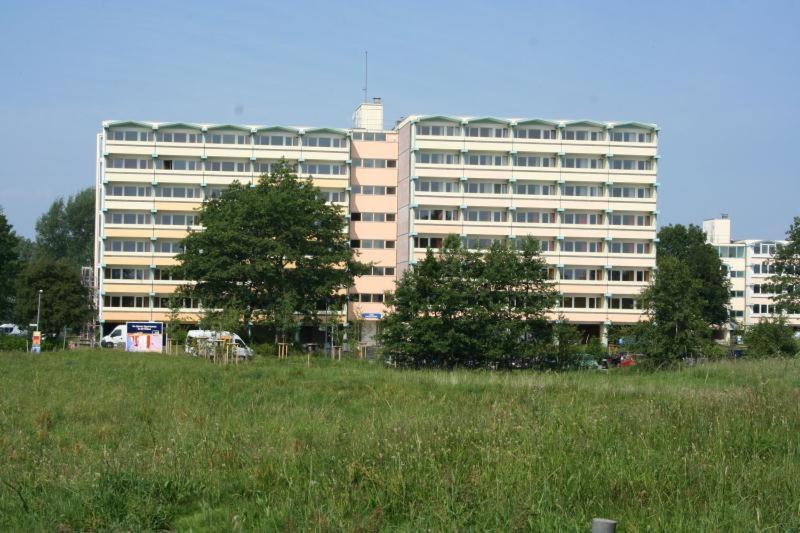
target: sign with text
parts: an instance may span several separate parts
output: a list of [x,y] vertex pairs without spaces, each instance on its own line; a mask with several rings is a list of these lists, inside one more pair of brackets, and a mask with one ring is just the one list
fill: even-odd
[[361,313],[361,318],[367,320],[380,320],[383,314],[379,313]]
[[163,347],[163,323],[159,322],[126,322],[126,351],[131,352],[161,352]]
[[32,335],[32,339],[31,350],[32,353],[41,353],[41,331],[34,331]]

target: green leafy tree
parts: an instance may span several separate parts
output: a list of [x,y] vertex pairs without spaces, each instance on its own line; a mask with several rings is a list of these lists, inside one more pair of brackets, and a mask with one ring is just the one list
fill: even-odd
[[66,199],[60,198],[53,202],[47,211],[38,218],[36,225],[36,244],[35,257],[50,260],[65,259],[75,266],[84,266],[91,265],[93,260],[95,220],[95,188],[87,188]]
[[516,358],[530,356],[540,347],[550,343],[545,314],[555,303],[555,291],[547,279],[547,266],[540,256],[537,242],[530,238],[522,239],[518,251],[506,243],[495,243],[487,253],[476,253],[465,249],[456,235],[450,235],[444,241],[438,255],[429,249],[424,260],[404,273],[388,303],[394,308],[384,320],[380,338],[384,347],[384,353],[401,364],[428,365],[481,365],[489,363],[507,365]]
[[658,236],[659,241],[657,255],[657,261],[660,276],[661,263],[668,258],[678,259],[688,267],[690,276],[699,283],[697,287],[698,295],[702,301],[701,313],[704,321],[708,324],[720,326],[727,322],[729,313],[727,307],[730,297],[730,284],[723,264],[715,248],[707,243],[704,231],[696,225],[670,225],[660,229]]
[[800,314],[800,217],[795,217],[787,233],[787,243],[779,247],[772,261],[775,271],[769,282],[770,291],[776,294],[774,300],[778,309],[792,314]]
[[679,258],[669,256],[660,258],[658,274],[652,284],[643,292],[642,299],[651,323],[641,323],[635,332],[641,346],[645,347],[647,353],[658,366],[668,363],[680,358],[701,355],[710,332],[704,317],[704,306],[702,282],[694,276],[689,266]]
[[578,359],[578,355],[580,351],[580,345],[582,336],[577,326],[568,322],[562,314],[552,326],[553,334],[553,348],[554,366],[558,369],[567,369],[575,367]]
[[36,322],[37,315],[38,291],[43,290],[41,298],[41,309],[40,330],[49,335],[58,335],[65,326],[74,331],[80,330],[93,318],[93,312],[89,289],[81,283],[80,269],[66,259],[56,261],[42,260],[27,264],[17,278],[15,315],[18,323],[28,325]]
[[763,320],[748,328],[745,337],[748,357],[791,357],[797,355],[800,350],[800,346],[794,336],[793,328],[787,324],[785,317],[779,316],[767,320]]
[[315,318],[317,314],[317,303],[331,297],[352,284],[354,276],[366,273],[367,265],[356,260],[347,235],[344,215],[339,207],[327,204],[310,180],[301,179],[283,162],[270,174],[264,175],[254,187],[234,183],[217,198],[205,202],[199,212],[199,222],[205,229],[189,234],[183,241],[183,252],[177,256],[186,278],[197,282],[185,288],[192,296],[199,298],[205,308],[218,309],[233,307],[240,310],[243,322],[262,323],[273,327],[285,339],[297,325],[296,317]]
[[21,239],[16,235],[0,207],[0,321],[4,321],[11,318],[13,311],[15,287],[15,281],[20,268],[20,260],[19,256]]

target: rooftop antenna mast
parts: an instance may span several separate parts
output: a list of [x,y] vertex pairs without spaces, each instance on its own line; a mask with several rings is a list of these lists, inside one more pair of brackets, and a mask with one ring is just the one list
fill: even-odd
[[364,68],[364,85],[363,89],[364,93],[364,101],[366,104],[368,97],[368,51],[365,50],[364,55],[365,59]]

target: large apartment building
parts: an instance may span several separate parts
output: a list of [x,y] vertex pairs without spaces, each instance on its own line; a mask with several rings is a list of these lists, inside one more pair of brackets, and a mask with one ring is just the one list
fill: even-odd
[[[717,218],[705,220],[703,226],[708,242],[716,248],[727,271],[731,284],[730,315],[732,319],[728,330],[738,330],[754,325],[762,320],[778,315],[774,301],[774,295],[770,292],[768,282],[774,271],[772,260],[778,246],[783,245],[787,241],[754,239],[732,240],[731,235],[731,221],[726,214]],[[788,323],[793,326],[796,332],[800,332],[800,314],[785,315]]]
[[[358,106],[350,129],[271,126],[106,121],[97,139],[97,214],[96,265],[100,321],[105,329],[128,320],[166,320],[169,295],[183,281],[171,279],[167,271],[185,233],[197,228],[194,210],[233,181],[252,184],[282,158],[296,165],[300,175],[312,179],[328,201],[342,206],[348,217],[351,243],[364,261],[375,263],[371,273],[356,280],[347,305],[347,316],[366,319],[365,337],[372,338],[385,311],[384,292],[393,290],[396,277],[449,234],[458,234],[470,249],[484,249],[496,240],[532,235],[538,238],[561,294],[559,313],[591,334],[603,337],[609,324],[636,322],[641,316],[636,297],[649,282],[655,270],[658,128],[651,124],[429,116],[411,116],[399,121],[392,130],[384,129],[382,104],[378,99]],[[189,322],[197,320],[200,302],[184,301],[182,315]]]

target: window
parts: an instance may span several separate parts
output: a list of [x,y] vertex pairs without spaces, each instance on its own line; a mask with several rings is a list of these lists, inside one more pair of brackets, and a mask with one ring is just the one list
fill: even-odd
[[149,296],[106,295],[104,295],[104,306],[107,307],[134,308],[143,308],[150,306]]
[[639,299],[628,297],[612,297],[609,302],[611,309],[617,309],[628,310],[641,309],[641,305]]
[[395,222],[395,213],[383,213],[361,212],[352,212],[351,215],[351,221],[374,222]]
[[447,193],[458,192],[459,188],[457,182],[453,181],[437,181],[426,179],[415,181],[415,190],[417,191],[438,193],[443,192]]
[[371,266],[371,271],[369,275],[378,276],[395,276],[395,267]]
[[527,128],[515,128],[515,137],[522,139],[535,139],[552,140],[556,139],[556,129]]
[[753,246],[754,254],[773,255],[776,253],[777,248],[776,244],[772,243],[755,243]]
[[588,267],[567,267],[562,270],[561,275],[561,280],[578,281],[593,281],[602,279],[602,270]]
[[575,296],[564,296],[562,299],[562,308],[587,309],[601,308],[599,297]]
[[638,226],[650,226],[651,224],[650,215],[619,214],[613,213],[610,217],[610,224],[613,225]]
[[775,305],[769,304],[753,304],[753,314],[775,314]]
[[526,210],[518,210],[514,213],[513,220],[518,223],[555,223],[555,213],[551,212],[547,212]]
[[643,132],[615,131],[610,133],[612,142],[631,142],[648,143],[652,142],[652,134]]
[[382,303],[384,300],[384,294],[380,293],[354,293],[349,295],[350,300],[355,302],[370,303]]
[[554,186],[549,184],[543,184],[520,182],[515,185],[514,190],[515,194],[532,195],[554,195]]
[[367,185],[361,186],[356,185],[352,187],[352,191],[354,194],[375,195],[396,195],[396,187],[378,186]]
[[354,239],[350,241],[351,243],[351,248],[360,249],[391,249],[395,248],[395,240],[362,239]]
[[419,152],[417,162],[421,164],[459,164],[459,155],[456,153],[441,153]]
[[419,124],[417,127],[417,135],[444,136],[461,136],[461,130],[460,126],[448,125],[433,125]]
[[562,252],[583,253],[597,253],[602,252],[602,241],[565,240],[563,240],[561,248]]
[[198,216],[194,214],[178,213],[159,213],[156,217],[156,224],[162,225],[185,226],[197,225],[197,220]]
[[516,158],[515,165],[522,167],[555,167],[555,157],[544,155],[518,155]]
[[333,203],[338,202],[340,203],[345,201],[345,191],[335,190],[323,190],[319,191],[321,196],[326,202]]
[[505,222],[507,219],[507,212],[504,210],[501,211],[497,210],[490,210],[468,209],[465,214],[465,220],[475,222]]
[[745,246],[717,246],[716,248],[721,258],[744,258]]
[[[168,296],[164,295],[153,297],[153,304],[154,308],[160,308],[167,309],[172,308],[174,295]],[[180,309],[195,309],[200,308],[200,303],[198,299],[185,297],[183,298],[179,298],[177,302]]]
[[473,236],[468,236],[466,239],[466,245],[467,249],[474,250],[486,250],[490,248],[493,244],[498,243],[502,243],[505,238],[497,237]]
[[158,132],[158,141],[166,143],[202,143],[203,141],[201,133],[193,132],[188,133],[186,132]]
[[564,159],[564,165],[566,168],[597,169],[603,168],[602,160],[598,158],[578,157],[571,156]]
[[[539,247],[542,252],[550,252],[555,251],[555,241],[549,240],[538,240]],[[521,246],[521,239],[515,239],[516,243],[515,245],[518,250]],[[554,278],[549,279],[555,279]]]
[[109,280],[146,280],[150,279],[150,270],[145,268],[111,267],[104,268],[104,279]]
[[326,148],[347,148],[347,139],[343,137],[312,136],[311,136],[305,136],[303,140],[303,146]]
[[352,134],[353,140],[364,141],[375,141],[386,142],[386,134],[383,132],[366,132],[354,131]]
[[466,188],[465,192],[471,194],[507,194],[508,190],[508,186],[506,183],[488,182],[480,182],[470,181],[466,184]]
[[486,166],[504,166],[508,164],[508,157],[503,155],[485,154],[476,154],[470,153],[467,158],[467,164],[471,165]]
[[221,144],[250,145],[250,133],[211,133],[206,135],[207,142],[214,144]]
[[183,186],[173,185],[163,186],[163,185],[156,188],[156,196],[164,198],[193,199],[197,199],[201,198],[201,190],[199,187]]
[[465,128],[465,136],[470,137],[493,138],[504,138],[508,137],[508,128],[504,127],[489,127],[469,126]]
[[610,244],[610,253],[633,254],[650,254],[650,242],[626,242],[612,241]]
[[622,159],[614,157],[615,158],[610,159],[611,163],[611,168],[615,170],[630,170],[645,171],[652,170],[652,164],[651,160],[637,159]]
[[564,188],[564,196],[584,196],[593,197],[602,196],[602,188],[598,186],[578,185],[566,185]]
[[744,291],[742,290],[731,290],[730,293],[730,297],[733,298],[739,298],[744,297]]
[[214,161],[206,161],[206,171],[219,172],[250,172],[250,163],[247,161],[222,161],[216,160]]
[[614,269],[609,272],[609,280],[613,282],[650,282],[650,270]]
[[111,196],[138,197],[151,197],[151,185],[121,184],[110,184],[106,186],[106,195]]
[[442,247],[443,237],[414,237],[414,248],[419,249],[428,249],[426,248],[437,249]]
[[393,159],[389,160],[383,159],[353,159],[353,167],[374,168],[396,168],[397,164],[397,161]]
[[602,215],[594,213],[563,213],[563,224],[577,224],[581,225],[586,224],[593,225],[598,224],[602,224]]
[[337,163],[327,163],[319,162],[317,163],[304,163],[300,164],[300,172],[307,174],[330,175],[346,175],[346,169],[344,165]]
[[181,241],[175,240],[157,240],[154,251],[156,253],[181,253],[183,250],[181,243]]
[[745,277],[745,273],[744,271],[740,271],[730,270],[728,274],[730,278],[743,278]]
[[106,223],[111,224],[119,224],[142,225],[150,224],[151,218],[149,213],[133,212],[106,212],[105,217]]
[[619,198],[651,198],[651,188],[647,186],[614,186],[611,190],[612,197]]
[[183,279],[180,274],[176,271],[171,269],[166,269],[158,268],[153,270],[153,279],[161,281],[182,281]]
[[201,160],[173,159],[158,159],[155,164],[157,169],[165,170],[184,171],[201,171]]
[[601,131],[584,130],[576,129],[565,129],[563,132],[563,140],[584,141],[592,141],[594,142],[603,140],[603,132]]
[[141,253],[145,253],[150,251],[150,241],[138,240],[133,240],[113,239],[105,241],[105,251],[110,252]]
[[450,208],[429,208],[423,207],[416,210],[416,220],[428,220],[433,221],[437,220],[442,221],[454,221],[459,220],[459,210]]
[[148,142],[153,140],[153,131],[137,130],[127,130],[113,129],[108,132],[107,137],[109,141],[143,142]]
[[153,163],[152,159],[115,158],[112,158],[107,160],[107,169],[125,169],[129,170],[138,169],[153,169]]
[[279,134],[258,134],[254,136],[254,141],[256,145],[269,146],[298,146],[299,142],[299,138],[295,135]]

